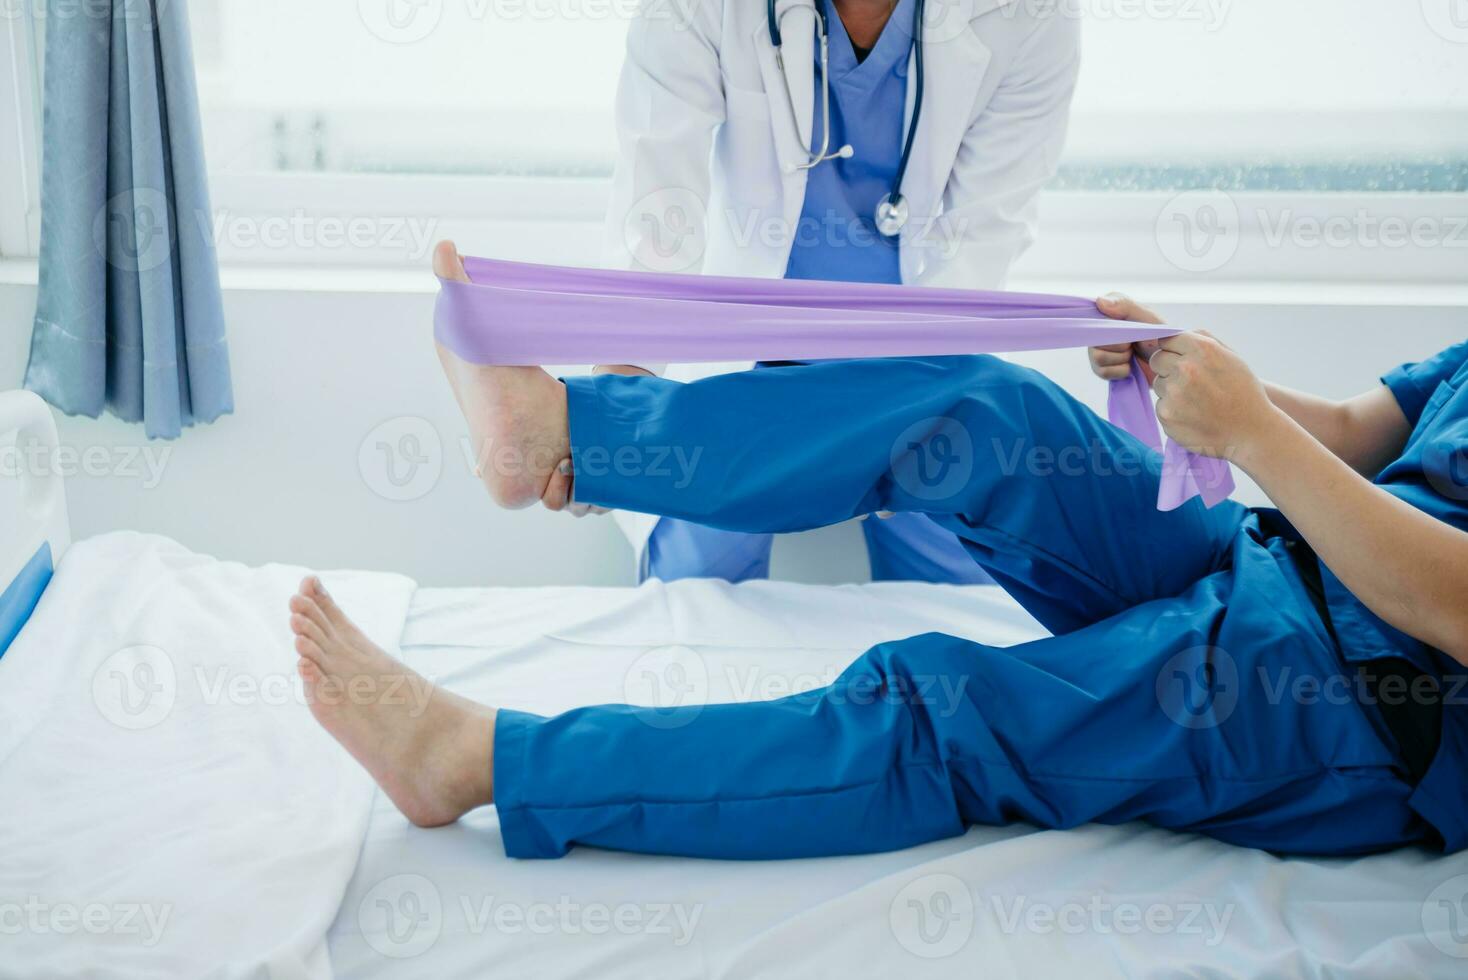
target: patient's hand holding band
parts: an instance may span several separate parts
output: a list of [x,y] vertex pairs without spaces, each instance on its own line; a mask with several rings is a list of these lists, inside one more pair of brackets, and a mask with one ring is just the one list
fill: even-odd
[[[435,311],[435,339],[461,358],[474,364],[517,365],[588,363],[780,361],[979,354],[1101,346],[1157,339],[1182,333],[1177,327],[1110,320],[1089,300],[1067,296],[855,283],[743,278],[570,268],[464,257],[469,282],[442,280]],[[1197,495],[1211,508],[1235,489],[1228,462],[1196,454],[1162,438],[1147,381],[1134,361],[1130,377],[1110,383],[1109,420],[1164,455],[1158,507],[1170,511]]]

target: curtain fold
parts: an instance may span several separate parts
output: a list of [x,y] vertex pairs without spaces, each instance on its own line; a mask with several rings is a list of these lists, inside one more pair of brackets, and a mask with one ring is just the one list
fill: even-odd
[[47,0],[43,97],[42,222],[38,302],[25,385],[67,413],[98,417],[104,409],[129,422],[142,422],[149,438],[176,438],[187,424],[212,421],[234,409],[186,5],[182,0]]

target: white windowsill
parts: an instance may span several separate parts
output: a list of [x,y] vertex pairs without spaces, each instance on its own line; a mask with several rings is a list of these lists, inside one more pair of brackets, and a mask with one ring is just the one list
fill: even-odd
[[[224,292],[345,293],[374,294],[431,294],[437,291],[436,281],[428,271],[396,270],[365,266],[273,267],[240,264],[221,267],[220,279]],[[33,259],[0,259],[0,285],[35,286],[38,280],[38,262]]]
[[[1261,306],[1315,306],[1468,307],[1468,283],[1370,283],[1242,281],[1195,282],[1177,281],[1137,281],[1122,283],[1100,283],[1084,279],[1066,280],[1016,280],[1010,284],[1014,290],[1091,296],[1116,289],[1150,303]],[[436,293],[437,283],[426,270],[339,266],[303,267],[272,267],[235,264],[220,270],[225,292],[328,293],[426,295]],[[37,262],[29,259],[0,260],[0,285],[34,286],[37,281]]]

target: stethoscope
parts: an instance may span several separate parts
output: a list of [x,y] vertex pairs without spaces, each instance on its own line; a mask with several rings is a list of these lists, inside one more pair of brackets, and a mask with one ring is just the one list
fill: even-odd
[[[887,237],[896,237],[909,219],[909,207],[901,188],[913,146],[922,106],[924,76],[922,44],[919,39],[923,20],[924,0],[915,0],[912,33],[915,75],[914,107],[891,189],[875,207],[874,222],[879,233]],[[823,136],[819,150],[813,154],[806,150],[807,160],[788,165],[787,172],[807,170],[825,161],[850,158],[854,152],[848,143],[831,153],[829,58],[829,26],[823,0],[814,0],[813,5],[819,21],[820,69],[822,80],[822,100]],[[793,120],[798,118],[782,55],[783,40],[776,11],[776,0],[767,0],[768,29]],[[802,143],[797,127],[797,143]]]

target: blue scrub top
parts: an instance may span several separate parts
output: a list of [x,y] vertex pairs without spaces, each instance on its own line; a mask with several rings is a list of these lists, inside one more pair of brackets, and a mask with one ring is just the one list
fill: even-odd
[[[1403,365],[1383,377],[1414,429],[1401,457],[1383,469],[1374,482],[1414,507],[1460,530],[1468,531],[1468,341],[1456,345],[1425,361]],[[1321,569],[1328,607],[1346,660],[1357,663],[1387,658],[1403,658],[1430,676],[1440,678],[1442,705],[1442,741],[1435,759],[1411,798],[1411,806],[1441,833],[1450,851],[1468,846],[1468,668],[1399,631],[1372,613],[1323,564]]]
[[[831,152],[848,142],[853,148],[853,157],[822,162],[809,171],[802,212],[795,233],[785,278],[898,284],[900,280],[898,241],[879,235],[874,224],[876,204],[889,192],[898,167],[903,139],[908,63],[911,46],[912,0],[900,0],[867,58],[858,63],[852,43],[830,0],[818,0],[824,4],[829,26]],[[812,153],[819,149],[823,129],[819,45],[816,41],[814,103],[811,132]]]

